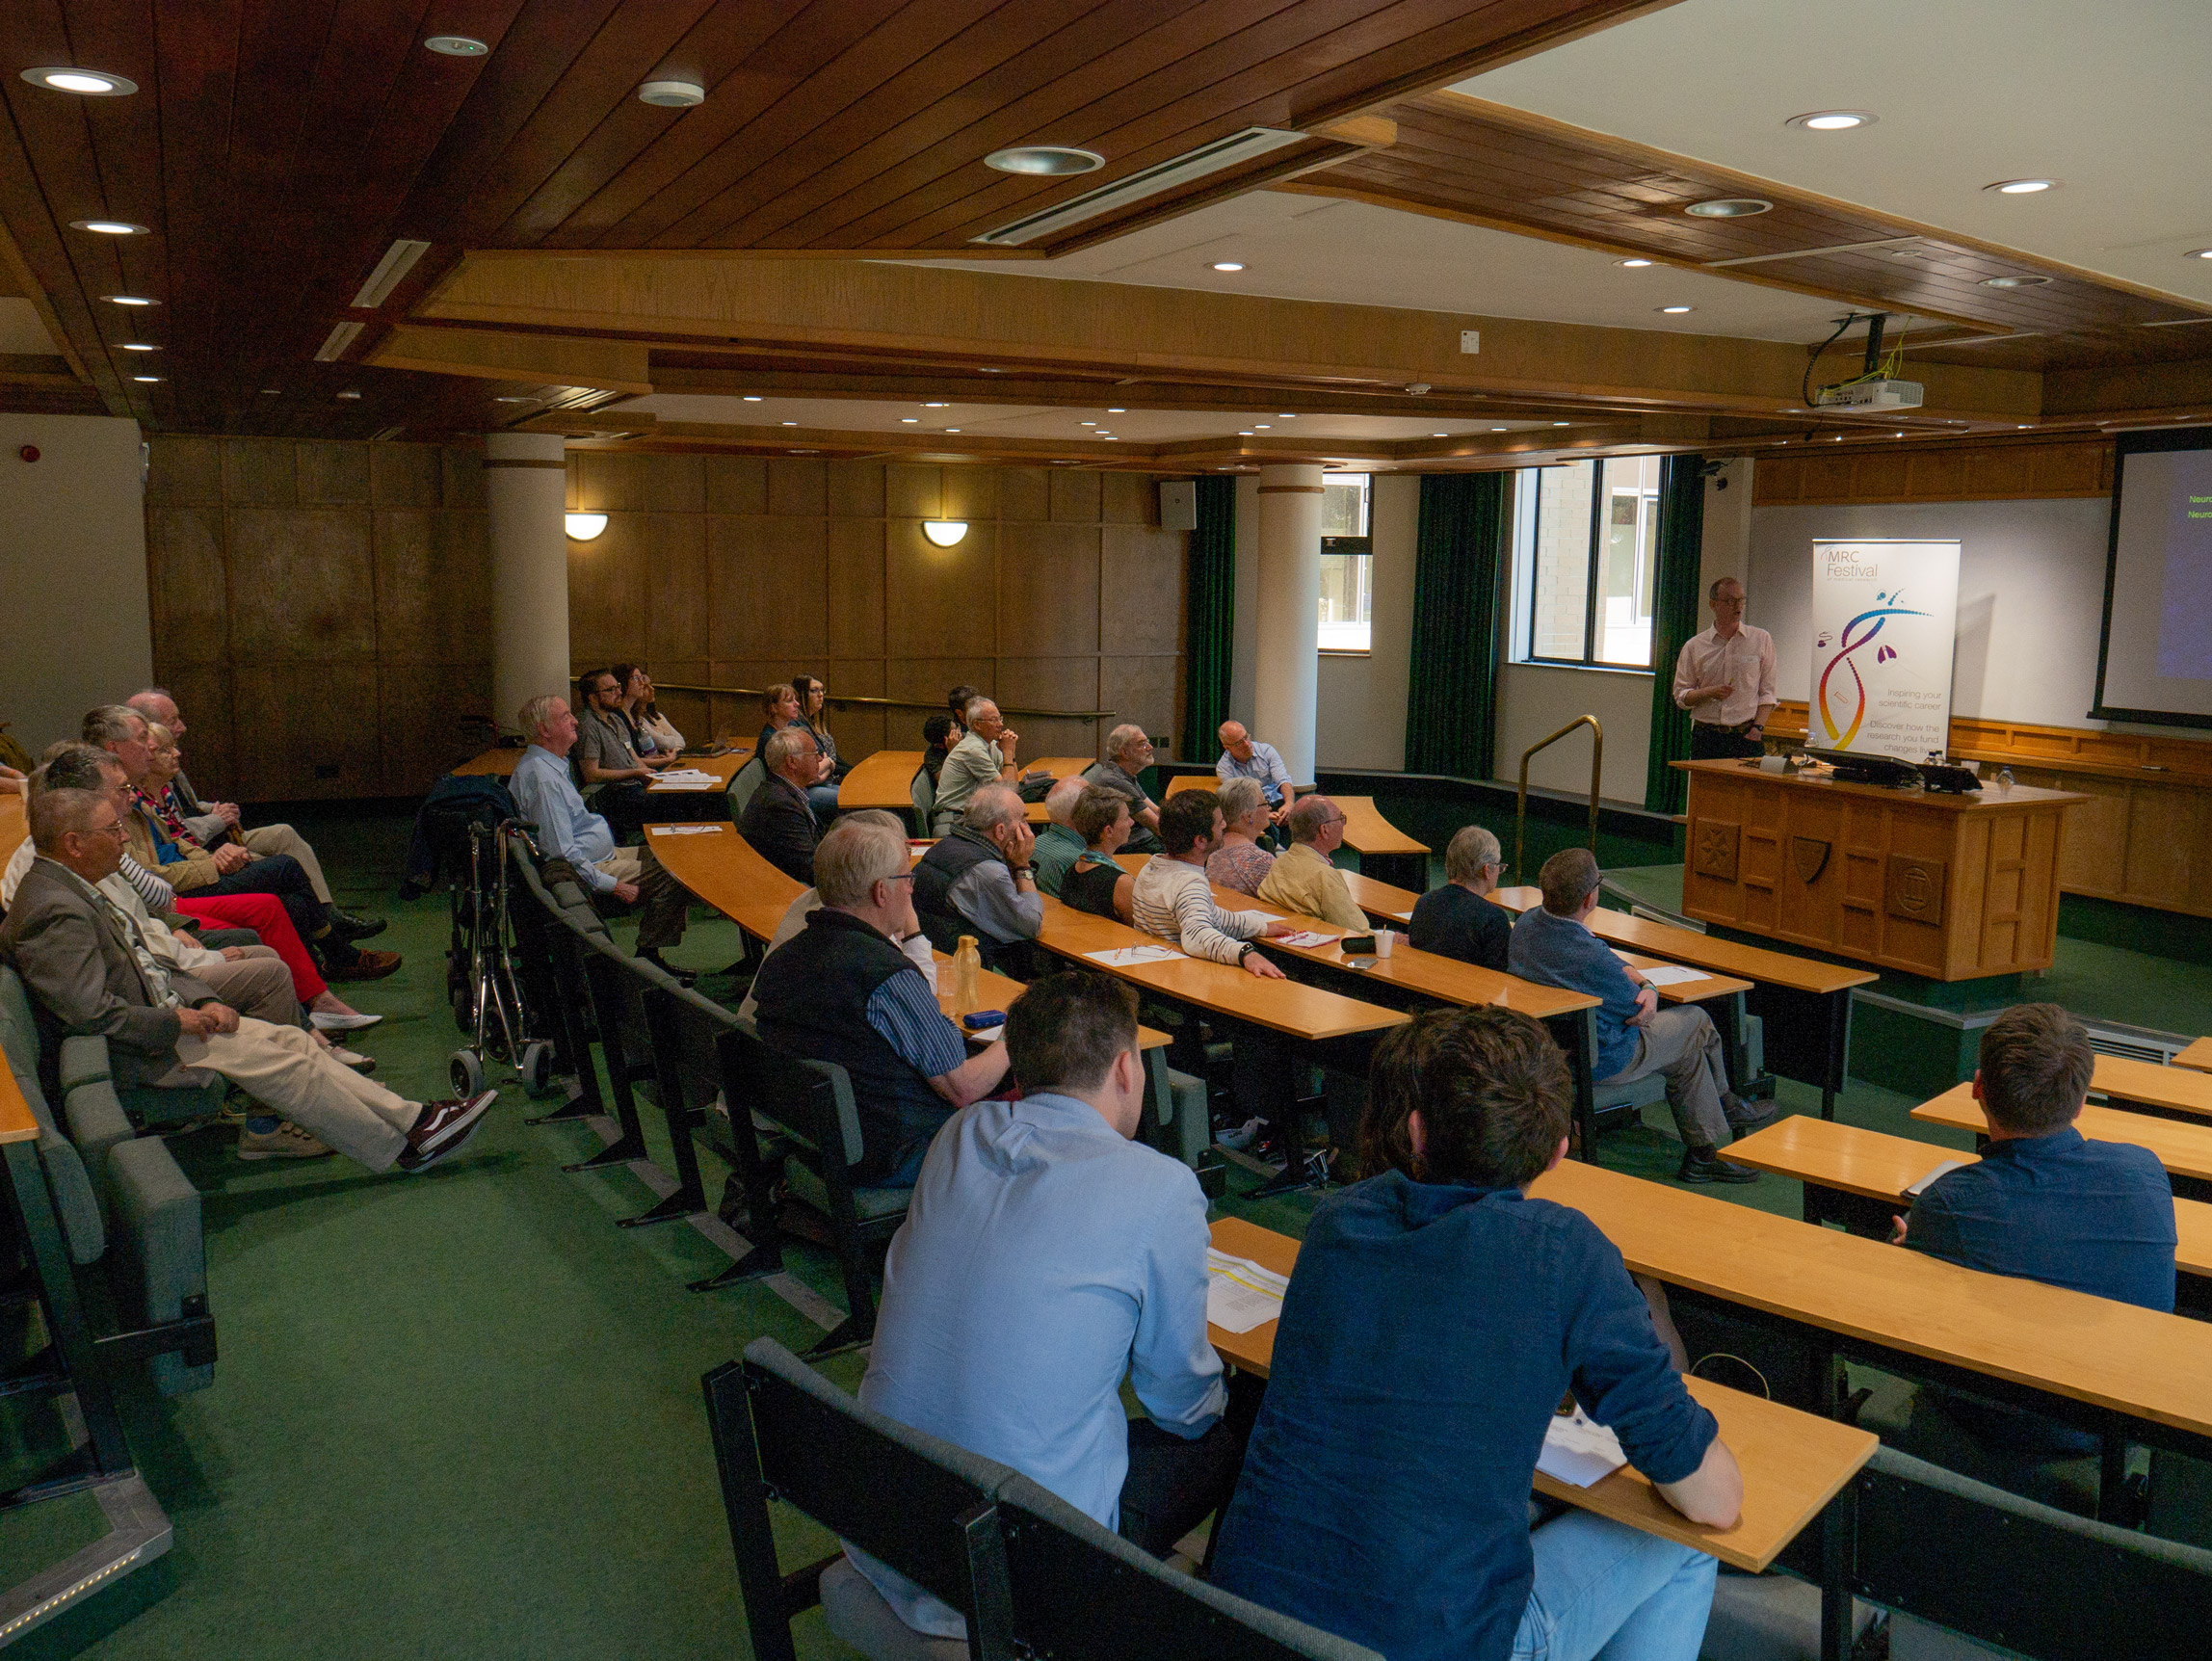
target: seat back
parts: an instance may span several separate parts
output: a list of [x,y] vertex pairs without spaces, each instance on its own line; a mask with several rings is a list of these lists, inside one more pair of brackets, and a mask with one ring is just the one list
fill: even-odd
[[746,761],[734,776],[726,792],[726,796],[732,823],[740,821],[752,795],[766,780],[768,774],[763,760],[757,753]]
[[1023,1653],[1053,1656],[1054,1661],[1381,1661],[1372,1650],[1174,1571],[1030,1480],[1017,1474],[998,1490],[997,1499],[1013,1605],[1013,1635]]
[[992,1504],[997,1491],[1017,1478],[1012,1469],[874,1412],[823,1378],[773,1339],[760,1338],[747,1347],[742,1364],[730,1362],[705,1375],[702,1383],[755,1658],[782,1661],[793,1654],[787,1622],[815,1600],[821,1564],[787,1579],[777,1564],[767,1501],[772,1494],[969,1617],[986,1654],[1004,1654],[1006,1596]]
[[849,1076],[840,1066],[785,1056],[742,1023],[722,1036],[720,1042],[728,1103],[732,1114],[749,1109],[767,1117],[820,1157],[826,1179],[850,1179],[844,1174],[862,1158],[861,1131]]
[[925,765],[917,768],[909,786],[910,799],[913,810],[914,834],[918,837],[927,837],[931,832],[935,794],[935,785]]
[[59,1129],[39,1077],[40,1037],[26,989],[12,965],[0,964],[0,1049],[5,1049],[5,1062],[40,1128],[37,1147],[71,1259],[80,1264],[97,1261],[107,1251],[99,1193],[77,1147]]

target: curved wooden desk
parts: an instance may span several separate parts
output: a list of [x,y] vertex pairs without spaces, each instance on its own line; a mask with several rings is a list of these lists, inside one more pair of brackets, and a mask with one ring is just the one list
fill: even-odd
[[[720,789],[726,789],[734,776],[750,757],[754,747],[752,739],[724,739],[723,743],[731,747],[724,755],[679,757],[679,765],[717,775]],[[506,778],[512,776],[526,746],[495,747],[454,768],[451,773],[458,777],[491,777]],[[659,792],[663,795],[695,794],[691,792]],[[712,793],[703,789],[696,794]]]
[[[879,751],[856,764],[839,785],[838,804],[841,810],[875,808],[911,814],[911,780],[924,762],[924,751]],[[1041,767],[1050,772],[1057,781],[1092,766],[1093,758],[1060,756],[1020,761],[1024,776]],[[1027,804],[1027,817],[1034,826],[1048,823],[1041,802]],[[926,836],[932,828],[920,825],[914,829]]]
[[[1430,852],[1428,846],[1409,837],[1380,813],[1370,796],[1339,796],[1299,785],[1299,795],[1323,794],[1342,811],[1346,819],[1344,845],[1361,856],[1423,857]],[[1216,776],[1183,775],[1171,778],[1166,794],[1171,796],[1189,789],[1216,789],[1221,781]]]
[[[2152,1152],[2175,1182],[2177,1192],[2195,1188],[2195,1198],[2212,1199],[2212,1125],[2092,1105],[2084,1107],[2074,1125],[2085,1138],[2139,1146]],[[1961,1084],[1910,1111],[1913,1120],[1981,1134],[1987,1131],[1987,1120],[1980,1104],[1972,1098],[1970,1084]]]

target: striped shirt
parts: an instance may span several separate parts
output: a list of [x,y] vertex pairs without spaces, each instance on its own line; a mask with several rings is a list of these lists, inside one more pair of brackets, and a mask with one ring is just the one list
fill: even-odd
[[1186,954],[1232,965],[1241,963],[1245,942],[1262,936],[1268,919],[1260,912],[1224,910],[1214,903],[1204,871],[1184,861],[1160,855],[1152,857],[1137,875],[1132,897],[1133,919],[1138,929],[1178,944]]
[[173,910],[176,891],[171,884],[150,872],[126,852],[122,857],[118,874],[136,891],[150,912],[160,913]]
[[935,1078],[956,1070],[968,1058],[965,1041],[961,1029],[942,1013],[929,985],[919,971],[901,970],[881,983],[869,998],[864,1013],[867,1022],[894,1051],[926,1078]]

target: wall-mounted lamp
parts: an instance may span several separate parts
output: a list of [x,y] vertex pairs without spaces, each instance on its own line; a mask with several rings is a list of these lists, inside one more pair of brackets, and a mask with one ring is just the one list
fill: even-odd
[[968,530],[967,522],[955,520],[923,521],[922,528],[923,534],[935,545],[941,548],[950,548],[963,540]]
[[570,513],[566,514],[566,531],[569,539],[584,541],[594,540],[602,534],[608,522],[608,515],[601,513]]

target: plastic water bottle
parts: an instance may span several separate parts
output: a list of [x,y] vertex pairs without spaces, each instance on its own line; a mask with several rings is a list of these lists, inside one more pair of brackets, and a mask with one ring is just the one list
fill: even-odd
[[2014,779],[2010,768],[2006,767],[2000,770],[1997,780],[2000,790],[2007,793],[2014,787]]
[[963,1013],[976,1009],[979,997],[978,981],[981,968],[980,949],[974,936],[961,935],[959,938],[953,961],[953,999],[958,1009]]

